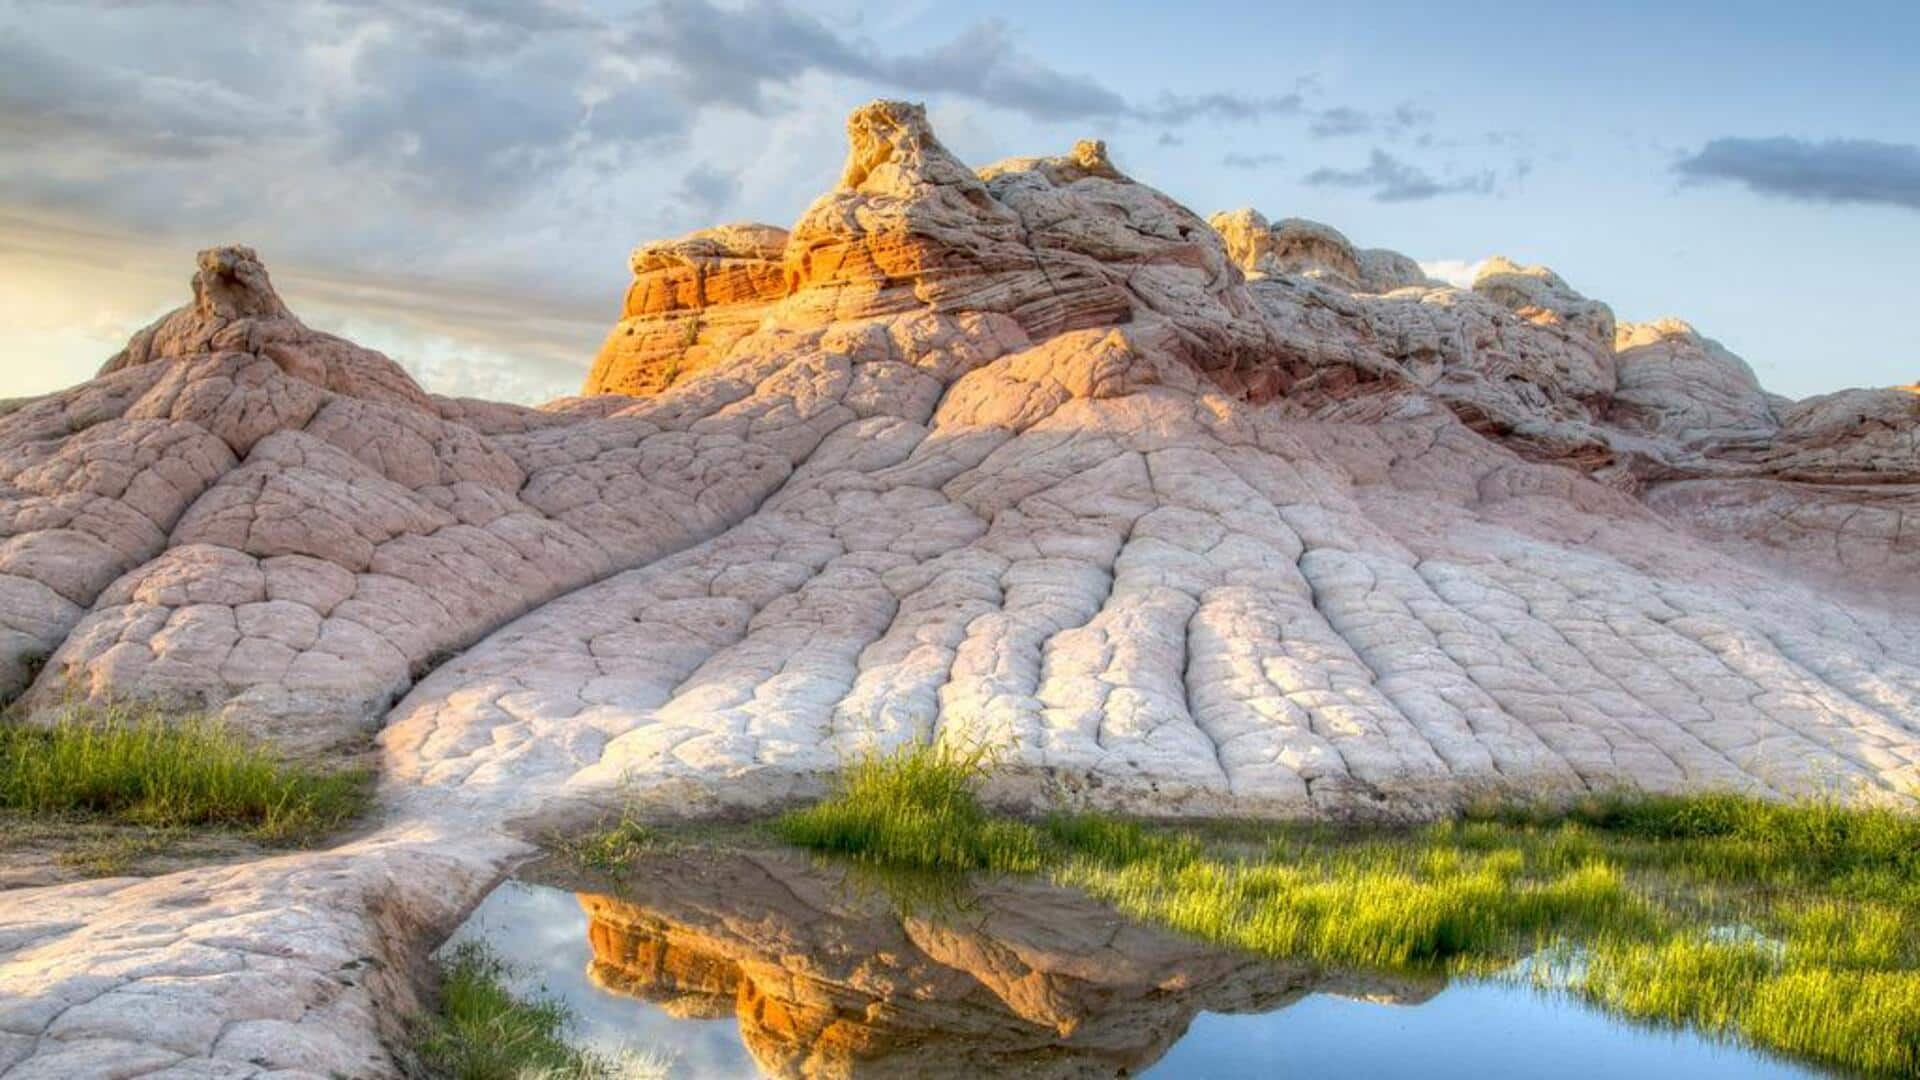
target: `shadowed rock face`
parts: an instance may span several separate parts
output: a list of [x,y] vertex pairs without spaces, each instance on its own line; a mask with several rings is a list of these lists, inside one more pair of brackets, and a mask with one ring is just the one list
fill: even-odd
[[[938,143],[917,106],[878,101],[853,113],[846,173],[787,230],[737,225],[640,250],[624,315],[582,396],[536,409],[434,397],[385,357],[300,324],[246,248],[204,253],[190,303],[141,333],[93,381],[0,412],[0,692],[41,716],[72,694],[209,709],[289,748],[317,753],[376,727],[385,768],[381,830],[347,849],[192,875],[0,895],[0,1068],[24,1060],[57,1075],[251,1059],[364,1076],[389,989],[335,976],[360,953],[409,957],[518,851],[510,829],[632,800],[671,813],[760,808],[818,791],[848,754],[925,738],[994,745],[1005,768],[994,797],[1029,806],[1054,798],[1145,813],[1420,818],[1490,795],[1552,800],[1604,788],[1810,793],[1908,803],[1920,781],[1920,474],[1911,391],[1850,391],[1795,404],[1764,394],[1739,359],[1678,323],[1627,326],[1546,269],[1493,262],[1470,291],[1442,287],[1322,226],[1236,213],[1214,227],[1116,168],[1098,143],[972,171]],[[193,1017],[156,1040],[116,1020],[136,1006]],[[294,938],[273,975],[300,995],[248,994],[259,956]]]
[[[1083,896],[1030,882],[979,882],[942,911],[902,915],[872,887],[847,878],[845,871],[791,856],[694,853],[648,858],[632,874],[633,885],[619,897],[581,893],[594,955],[589,976],[609,991],[650,1001],[681,1017],[737,1018],[743,1042],[763,1070],[778,1077],[1021,1075],[1065,1078],[1137,1074],[1165,1053],[1199,1012],[1268,1011],[1317,989],[1361,988],[1300,966],[1265,961],[1126,922]],[[1364,988],[1371,996],[1420,1001],[1433,989],[1383,984]]]

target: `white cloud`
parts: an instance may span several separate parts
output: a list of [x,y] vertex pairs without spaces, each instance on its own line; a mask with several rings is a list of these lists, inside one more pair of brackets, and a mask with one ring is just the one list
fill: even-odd
[[1461,289],[1469,289],[1486,260],[1439,259],[1418,261],[1419,268],[1429,277]]

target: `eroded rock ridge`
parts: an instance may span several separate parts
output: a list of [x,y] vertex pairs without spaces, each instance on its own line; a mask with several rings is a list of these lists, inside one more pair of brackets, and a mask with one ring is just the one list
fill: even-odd
[[209,871],[0,894],[0,1066],[27,1076],[178,1068],[193,1076],[388,1071],[379,1025],[406,989],[363,961],[414,957],[522,851],[525,829],[627,803],[678,813],[765,805],[818,792],[849,754],[924,738],[998,747],[1000,799],[1059,799],[1157,814],[1428,817],[1480,796],[1552,799],[1619,787],[1911,801],[1920,781],[1920,628],[1912,614],[1919,559],[1920,394],[1892,387],[1791,402],[1765,392],[1742,361],[1677,319],[1633,326],[1544,268],[1491,259],[1470,290],[1436,284],[1403,255],[1357,248],[1329,227],[1242,211],[1205,220],[1119,171],[1102,144],[970,170],[938,143],[917,106],[880,102],[854,113],[844,176],[788,229],[739,224],[640,249],[622,315],[580,396],[533,409],[429,394],[387,357],[306,327],[280,301],[254,252],[226,247],[202,255],[190,303],[141,333],[88,384],[0,410],[0,689],[40,716],[75,695],[214,711],[294,750],[313,753],[377,730],[384,768],[380,827],[350,847]]

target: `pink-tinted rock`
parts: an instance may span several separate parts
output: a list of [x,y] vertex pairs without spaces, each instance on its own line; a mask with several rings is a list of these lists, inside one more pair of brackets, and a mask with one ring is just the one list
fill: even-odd
[[[1549,271],[1494,260],[1470,291],[1430,283],[1402,256],[1356,248],[1325,226],[1228,214],[1216,229],[1114,167],[1100,143],[970,171],[936,140],[918,106],[879,101],[853,114],[846,173],[789,231],[732,227],[642,249],[623,321],[641,344],[603,349],[590,391],[536,410],[427,396],[384,357],[302,327],[243,248],[204,255],[193,303],[138,336],[99,379],[0,414],[0,680],[41,714],[74,693],[216,711],[289,748],[317,752],[376,727],[384,775],[379,829],[345,848],[156,878],[1,894],[0,1061],[46,1072],[257,1067],[379,1076],[396,1070],[380,1039],[413,992],[401,973],[521,850],[514,831],[617,808],[676,815],[761,809],[819,792],[848,757],[921,739],[995,749],[991,797],[1012,806],[1084,805],[1160,815],[1426,819],[1485,796],[1549,801],[1620,788],[1811,795],[1909,806],[1920,780],[1920,486],[1911,391],[1848,391],[1795,404],[1765,395],[1741,361],[1677,321],[1624,327]],[[989,972],[1013,1009],[1064,1017],[965,934],[914,936],[921,954]]]

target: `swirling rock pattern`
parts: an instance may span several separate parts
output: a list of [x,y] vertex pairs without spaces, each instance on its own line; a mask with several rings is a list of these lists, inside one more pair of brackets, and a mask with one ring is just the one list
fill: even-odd
[[581,396],[536,409],[432,396],[384,356],[305,327],[280,301],[254,252],[226,247],[202,255],[191,303],[141,333],[91,383],[0,411],[0,688],[36,714],[75,694],[210,709],[296,752],[318,753],[376,730],[385,764],[380,827],[350,847],[211,871],[0,893],[0,1067],[23,1075],[384,1073],[379,1021],[405,1000],[404,966],[521,852],[524,829],[631,801],[678,814],[765,806],[821,790],[846,755],[924,738],[996,745],[1005,767],[994,795],[1014,805],[1059,797],[1146,813],[1419,818],[1486,795],[1549,799],[1619,787],[1911,801],[1920,781],[1920,626],[1911,615],[1920,551],[1916,394],[1857,390],[1794,404],[1764,393],[1738,358],[1676,321],[1627,326],[1546,269],[1493,261],[1469,291],[1429,282],[1403,255],[1357,249],[1331,228],[1242,212],[1205,220],[1116,170],[1101,144],[970,170],[937,142],[918,107],[881,101],[853,114],[845,175],[788,230],[738,224],[639,250],[624,311]]

